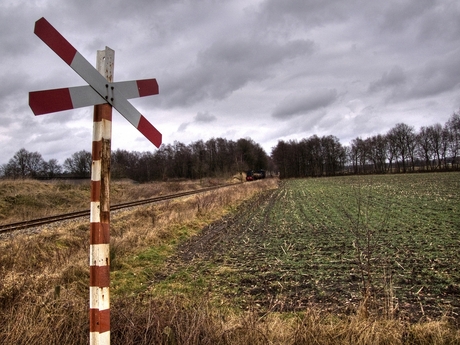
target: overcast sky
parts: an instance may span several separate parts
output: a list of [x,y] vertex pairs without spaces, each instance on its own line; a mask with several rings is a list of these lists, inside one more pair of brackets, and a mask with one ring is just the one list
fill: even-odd
[[[392,0],[380,1],[358,0],[134,0],[82,1],[78,0],[0,0],[0,141],[1,147],[0,164],[6,163],[20,148],[41,153],[45,160],[56,158],[61,163],[75,152],[82,150],[91,151],[93,107],[35,116],[28,106],[28,92],[87,84],[33,33],[35,22],[43,16],[92,64],[96,64],[96,52],[107,46],[115,50],[115,81],[156,78],[160,88],[160,95],[131,100],[132,104],[163,134],[163,143],[172,143],[176,140],[185,143],[219,137],[233,140],[250,137],[269,153],[279,140],[302,139],[314,135],[336,135],[345,146],[354,138],[385,133],[397,123],[403,122],[419,130],[421,126],[444,123],[460,106],[460,0]],[[114,109],[112,147],[134,151],[156,151],[155,147]]]

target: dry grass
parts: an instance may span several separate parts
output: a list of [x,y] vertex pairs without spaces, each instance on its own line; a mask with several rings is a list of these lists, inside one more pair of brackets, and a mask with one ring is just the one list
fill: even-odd
[[[111,230],[112,279],[111,332],[112,344],[226,344],[293,344],[460,344],[460,331],[446,320],[413,325],[401,321],[373,319],[357,314],[339,318],[333,315],[326,315],[318,310],[307,310],[301,313],[287,315],[269,312],[263,315],[255,311],[240,311],[216,307],[207,296],[182,296],[171,294],[167,297],[153,297],[144,292],[150,275],[155,273],[152,267],[147,270],[142,259],[159,263],[174,252],[176,245],[185,239],[198,233],[203,226],[222,216],[244,200],[267,188],[276,188],[277,180],[267,180],[233,186],[225,190],[120,212],[112,215]],[[88,322],[88,223],[84,220],[47,228],[36,234],[22,234],[0,240],[0,344],[87,344],[89,331]],[[125,198],[146,197],[151,193],[167,193],[180,187],[164,184],[163,189],[152,191],[158,186],[132,185],[113,185],[114,192],[121,200]],[[30,194],[45,195],[47,187],[54,196],[58,187],[45,183],[46,188],[29,185]],[[15,193],[2,185],[10,196]],[[195,184],[185,188],[199,188]]]
[[44,183],[32,180],[0,180],[0,221],[5,224],[15,222],[41,217],[88,208],[89,184],[84,184],[74,185],[67,183]]
[[[90,185],[90,180],[75,180],[69,181],[63,180],[41,181],[27,180],[0,180],[0,224],[5,224],[76,211],[89,209]],[[112,181],[110,193],[111,205],[130,201],[138,200],[190,190],[195,190],[213,185],[225,183],[226,181],[214,179],[207,179],[200,181],[188,181],[155,182],[143,184],[138,184],[128,180],[121,180]]]

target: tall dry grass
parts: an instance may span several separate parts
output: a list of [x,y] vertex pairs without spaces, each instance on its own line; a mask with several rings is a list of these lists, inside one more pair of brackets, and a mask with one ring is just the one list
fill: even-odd
[[[276,187],[278,181],[268,180],[236,185],[225,190],[120,212],[112,214],[111,229],[112,274],[115,282],[122,282],[117,273],[126,278],[125,288],[111,288],[111,344],[223,344],[227,345],[254,344],[459,344],[460,340],[459,330],[446,319],[422,324],[411,325],[399,320],[372,319],[361,314],[339,317],[325,314],[318,310],[286,315],[268,312],[262,315],[255,311],[236,311],[232,309],[217,308],[207,296],[182,296],[171,294],[166,297],[153,297],[143,293],[129,293],[147,283],[140,273],[144,268],[131,266],[133,257],[152,248],[164,248],[164,256],[172,253],[179,242],[198,233],[203,226],[219,218],[238,204],[263,190]],[[0,344],[87,344],[89,332],[88,309],[88,249],[89,225],[86,219],[61,225],[50,226],[34,234],[22,234],[4,238],[0,242]],[[135,195],[143,189],[125,190],[121,189],[115,193]],[[174,186],[154,193],[167,193]]]
[[[1,179],[0,184],[0,224],[5,224],[71,212],[89,209],[90,185],[90,180],[61,180],[41,181],[25,179],[21,180],[15,180]],[[110,198],[111,204],[116,204],[131,201],[145,199],[162,195],[168,195],[183,191],[195,190],[213,185],[225,183],[227,181],[214,179],[205,179],[200,181],[192,181],[188,180],[180,181],[157,182],[138,184],[128,180],[116,180],[111,182],[110,189]]]

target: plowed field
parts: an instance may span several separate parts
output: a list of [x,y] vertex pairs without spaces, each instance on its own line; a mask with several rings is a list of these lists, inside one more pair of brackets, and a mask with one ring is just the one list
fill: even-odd
[[162,274],[155,277],[151,289],[158,291],[173,291],[181,293],[207,293],[218,303],[266,311],[294,311],[313,306],[340,314],[355,313],[359,304],[366,300],[368,309],[382,315],[415,321],[447,315],[459,321],[460,305],[460,173],[438,173],[431,174],[392,175],[289,180],[281,182],[279,189],[266,192],[240,208],[236,214],[212,225],[180,247],[177,256],[169,260]]

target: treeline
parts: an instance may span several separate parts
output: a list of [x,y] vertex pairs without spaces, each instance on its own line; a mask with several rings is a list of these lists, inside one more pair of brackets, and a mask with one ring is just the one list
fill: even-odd
[[346,148],[340,144],[339,139],[331,135],[320,137],[314,135],[309,138],[300,141],[292,140],[287,142],[279,140],[277,146],[272,149],[271,155],[275,164],[279,170],[280,178],[329,176],[334,175],[343,171],[347,163],[347,152]]
[[342,146],[337,137],[331,136],[319,137],[315,135],[307,139],[278,142],[277,146],[272,149],[271,156],[280,173],[280,178],[332,176],[337,174],[352,173],[352,174],[427,171],[455,169],[459,170],[460,128],[460,113],[454,113],[444,125],[439,124],[423,127],[417,132],[413,127],[403,123],[398,123],[385,134],[380,134],[364,139],[358,137],[353,140],[349,146]]
[[[226,176],[250,169],[272,169],[271,160],[261,146],[248,138],[235,141],[218,138],[214,138],[205,142],[201,140],[188,145],[178,142],[171,144],[163,145],[154,152],[131,152],[119,149],[112,152],[111,157],[111,177],[116,178],[127,178],[142,182],[175,178],[199,179],[207,177]],[[83,150],[75,153],[64,161],[63,166],[59,165],[56,159],[45,161],[39,152],[30,152],[22,148],[5,164],[0,167],[0,173],[2,177],[11,178],[45,178],[49,179],[58,177],[89,178],[91,170],[91,153]]]
[[65,160],[63,166],[55,159],[45,161],[39,152],[30,152],[22,148],[17,151],[7,164],[0,165],[0,176],[13,179],[24,178],[42,179],[45,178],[51,179],[61,177],[68,177],[85,178],[90,176],[92,161],[91,153],[83,150],[75,153],[70,157]]
[[117,150],[112,153],[112,164],[111,168],[112,176],[116,178],[126,177],[141,182],[155,180],[164,180],[170,178],[200,179],[206,177],[229,176],[239,172],[251,169],[273,169],[270,158],[260,145],[256,143],[251,139],[247,138],[234,141],[221,138],[214,138],[205,142],[200,140],[187,145],[176,141],[172,144],[164,145],[154,152],[129,152],[125,150]]
[[[187,145],[176,141],[172,144],[163,145],[154,152],[131,152],[119,149],[112,152],[111,159],[111,173],[113,178],[127,178],[142,182],[175,178],[198,179],[208,177],[229,176],[241,171],[262,169],[272,172],[279,172],[280,178],[332,176],[339,174],[388,173],[459,169],[460,131],[460,111],[453,114],[444,125],[438,123],[427,127],[421,127],[418,132],[413,127],[403,123],[398,123],[385,134],[380,134],[364,139],[357,137],[347,146],[342,145],[337,137],[332,135],[320,137],[316,135],[301,140],[279,141],[269,157],[260,145],[248,138],[235,141],[221,138],[214,138],[205,142],[200,140]],[[56,159],[45,161],[39,153],[20,149],[7,164],[0,166],[0,176],[8,178],[50,178],[64,177],[89,178],[91,169],[91,152],[80,151],[67,158],[61,167]]]

